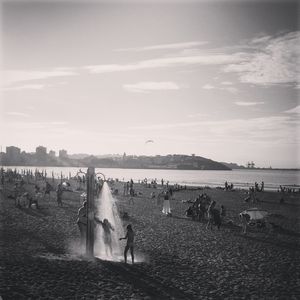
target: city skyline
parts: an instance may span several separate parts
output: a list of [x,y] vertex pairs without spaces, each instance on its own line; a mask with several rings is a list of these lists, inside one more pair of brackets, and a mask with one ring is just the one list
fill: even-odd
[[299,118],[300,108],[298,96],[299,88],[299,55],[297,47],[300,36],[297,24],[297,1],[211,1],[145,1],[141,2],[125,1],[53,1],[2,1],[2,46],[1,139],[2,147],[16,145],[27,152],[33,151],[39,144],[57,152],[64,148],[70,153],[105,154],[124,153],[139,155],[194,154],[210,159],[244,165],[249,161],[254,161],[258,167],[299,168]]

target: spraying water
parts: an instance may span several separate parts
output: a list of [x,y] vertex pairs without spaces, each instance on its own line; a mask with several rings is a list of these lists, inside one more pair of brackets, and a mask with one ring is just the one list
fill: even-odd
[[113,228],[115,230],[110,230],[111,234],[112,256],[107,250],[107,246],[104,242],[104,232],[103,227],[98,225],[95,229],[95,246],[94,251],[96,256],[102,259],[118,261],[121,259],[123,251],[122,247],[119,240],[120,237],[124,237],[124,232],[122,222],[119,216],[116,204],[116,201],[112,195],[109,187],[107,183],[108,182],[104,182],[99,198],[95,200],[95,215],[102,221],[105,219],[107,219]]

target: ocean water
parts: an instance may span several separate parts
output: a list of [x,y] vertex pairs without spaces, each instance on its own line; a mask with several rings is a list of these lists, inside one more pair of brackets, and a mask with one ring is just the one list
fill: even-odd
[[[194,186],[203,186],[205,185],[213,187],[220,186],[224,186],[225,181],[233,183],[235,187],[245,188],[254,185],[255,181],[260,184],[263,180],[264,181],[266,189],[277,189],[279,185],[300,187],[300,171],[290,170],[253,170],[249,169],[243,170],[221,171],[209,170],[176,170],[154,169],[131,169],[109,168],[96,168],[95,171],[105,174],[106,178],[110,178],[128,181],[132,178],[134,182],[147,178],[148,182],[155,178],[160,185],[162,178],[165,182],[169,180],[169,184],[176,184]],[[58,179],[61,175],[64,177],[75,176],[79,170],[79,168],[69,167],[38,167],[18,166],[16,167],[5,167],[7,168],[20,170],[25,169],[31,169],[34,173],[35,169],[47,172],[47,176],[51,177],[53,172],[54,177]],[[86,173],[87,168],[80,169]]]

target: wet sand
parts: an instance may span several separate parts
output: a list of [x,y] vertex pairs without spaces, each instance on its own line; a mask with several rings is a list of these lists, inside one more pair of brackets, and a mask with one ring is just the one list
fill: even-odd
[[[76,223],[79,197],[67,192],[64,196],[63,207],[58,207],[53,192],[51,200],[41,201],[39,209],[25,208],[16,208],[13,199],[8,198],[6,190],[1,195],[1,276],[0,294],[3,299],[296,299],[300,293],[299,268],[300,255],[299,246],[300,235],[299,194],[285,194],[285,204],[279,205],[280,193],[272,192],[258,193],[259,203],[251,204],[242,201],[246,196],[244,191],[227,192],[216,189],[178,191],[174,193],[174,200],[171,200],[172,218],[161,214],[162,204],[157,205],[155,200],[150,199],[151,192],[156,190],[135,184],[136,190],[143,194],[134,198],[134,205],[129,201],[130,197],[122,195],[122,184],[118,183],[114,187],[119,189],[118,203],[119,211],[128,213],[129,219],[123,222],[125,227],[129,222],[136,233],[136,253],[137,263],[133,265],[96,259],[92,261],[88,261],[78,253],[79,232]],[[227,212],[225,223],[219,231],[214,227],[212,231],[206,229],[206,224],[185,218],[184,212],[189,205],[181,201],[194,199],[198,194],[205,192],[218,202],[216,206],[225,205]],[[274,230],[253,228],[247,235],[242,235],[237,213],[249,207],[258,207],[283,216]]]

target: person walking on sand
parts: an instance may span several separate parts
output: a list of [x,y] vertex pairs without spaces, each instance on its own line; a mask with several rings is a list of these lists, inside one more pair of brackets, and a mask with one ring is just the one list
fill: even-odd
[[106,219],[105,219],[102,221],[99,219],[95,217],[95,221],[99,224],[102,225],[103,233],[103,237],[105,246],[105,250],[107,257],[108,255],[112,256],[112,244],[111,231],[113,231],[115,230],[112,226],[110,222]]
[[163,208],[162,212],[167,215],[171,214],[170,203],[169,197],[170,199],[169,191],[166,191],[164,197]]
[[132,260],[132,264],[134,264],[134,237],[135,235],[131,225],[129,225],[131,224],[127,225],[127,232],[125,237],[123,238],[118,239],[120,240],[127,239],[127,243],[125,247],[124,254],[124,260],[126,264],[127,262],[127,253],[130,248],[130,251]]
[[57,189],[57,200],[58,206],[62,206],[62,199],[63,189],[61,184],[58,184]]
[[81,243],[82,246],[85,245],[86,240],[87,226],[87,201],[84,201],[82,206],[79,208],[78,213],[77,225],[78,225],[80,233]]

